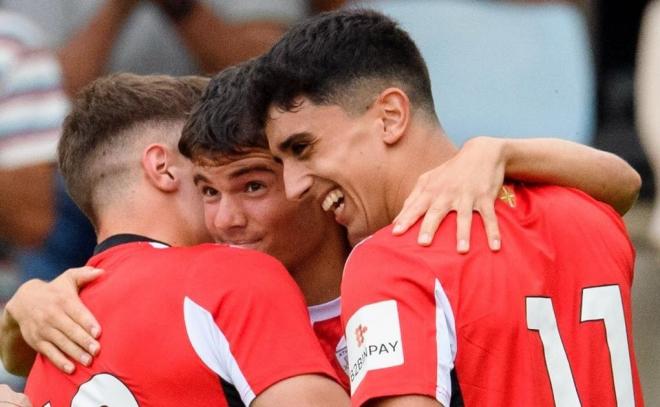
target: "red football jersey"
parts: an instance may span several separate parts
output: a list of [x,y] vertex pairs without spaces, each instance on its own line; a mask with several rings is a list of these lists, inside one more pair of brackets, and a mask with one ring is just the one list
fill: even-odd
[[507,187],[496,206],[503,244],[501,251],[495,254],[489,250],[480,217],[473,218],[471,251],[465,255],[455,252],[456,217],[451,215],[443,222],[431,247],[421,247],[416,242],[419,224],[402,237],[393,237],[389,226],[356,246],[348,261],[342,285],[342,321],[346,327],[353,404],[358,406],[375,397],[414,394],[428,395],[448,406],[461,399],[467,406],[630,406],[643,404],[631,337],[631,292],[634,252],[621,219],[609,206],[597,202],[581,192],[553,186]]
[[26,392],[34,406],[87,406],[91,405],[150,406],[246,406],[266,388],[283,379],[302,374],[321,374],[335,378],[334,374],[310,326],[303,296],[283,266],[270,257],[258,252],[210,244],[187,248],[171,248],[155,242],[127,242],[145,239],[132,235],[118,235],[99,245],[107,249],[91,258],[89,265],[105,269],[105,274],[82,290],[81,298],[97,318],[104,330],[100,338],[101,350],[90,367],[78,366],[74,374],[69,376],[60,372],[44,358],[39,355],[28,378]]
[[350,384],[348,376],[348,358],[345,338],[341,322],[341,302],[339,297],[337,299],[321,304],[308,307],[310,317],[314,331],[328,359],[331,363],[339,379],[342,386],[348,392],[350,388]]

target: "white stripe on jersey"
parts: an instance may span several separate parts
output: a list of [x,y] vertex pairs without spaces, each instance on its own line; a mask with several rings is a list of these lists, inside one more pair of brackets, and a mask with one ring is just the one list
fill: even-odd
[[453,369],[457,346],[455,321],[452,309],[448,299],[438,279],[435,282],[436,328],[437,366],[436,398],[444,406],[449,406],[450,402],[452,389],[451,382],[451,370]]
[[184,300],[184,318],[188,337],[195,351],[204,364],[226,381],[235,386],[243,402],[247,407],[254,400],[255,396],[231,351],[229,342],[215,322],[211,313],[186,296]]

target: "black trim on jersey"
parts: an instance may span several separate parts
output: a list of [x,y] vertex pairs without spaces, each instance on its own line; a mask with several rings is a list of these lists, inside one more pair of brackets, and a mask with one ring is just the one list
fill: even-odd
[[144,236],[133,234],[118,234],[109,237],[102,242],[96,245],[96,246],[92,254],[96,255],[104,251],[116,246],[123,244],[137,242],[150,242],[162,244],[167,246],[171,246],[169,244]]
[[452,393],[450,401],[450,407],[463,407],[464,403],[461,391],[459,382],[457,378],[456,369],[452,369],[450,373],[451,381]]
[[246,407],[241,398],[235,386],[226,381],[221,377],[219,377],[221,384],[225,397],[228,407]]

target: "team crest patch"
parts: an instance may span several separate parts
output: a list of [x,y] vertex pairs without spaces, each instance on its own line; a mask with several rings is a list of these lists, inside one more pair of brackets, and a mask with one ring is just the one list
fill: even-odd
[[354,394],[361,382],[369,371],[379,369],[401,365],[404,361],[403,350],[397,304],[395,300],[388,300],[363,306],[350,318],[347,324],[345,334],[348,351],[348,373],[351,384],[351,394]]

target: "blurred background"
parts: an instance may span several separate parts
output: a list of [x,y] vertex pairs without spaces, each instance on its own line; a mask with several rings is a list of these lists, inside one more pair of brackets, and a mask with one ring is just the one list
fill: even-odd
[[[548,0],[376,0],[364,2],[395,17],[414,37],[429,64],[438,114],[448,134],[459,144],[474,135],[498,135],[512,137],[554,136],[588,144],[620,155],[638,170],[644,179],[640,200],[624,218],[638,252],[634,288],[634,325],[635,347],[647,405],[660,405],[660,248],[660,210],[655,197],[659,188],[660,168],[660,1]],[[354,3],[337,0],[0,0],[0,303],[7,300],[21,282],[31,278],[52,279],[68,267],[83,265],[94,246],[93,230],[67,196],[53,163],[60,126],[72,95],[96,77],[113,71],[178,74],[213,73],[267,50],[289,25],[307,16]],[[20,389],[21,381],[0,372],[0,380]]]

